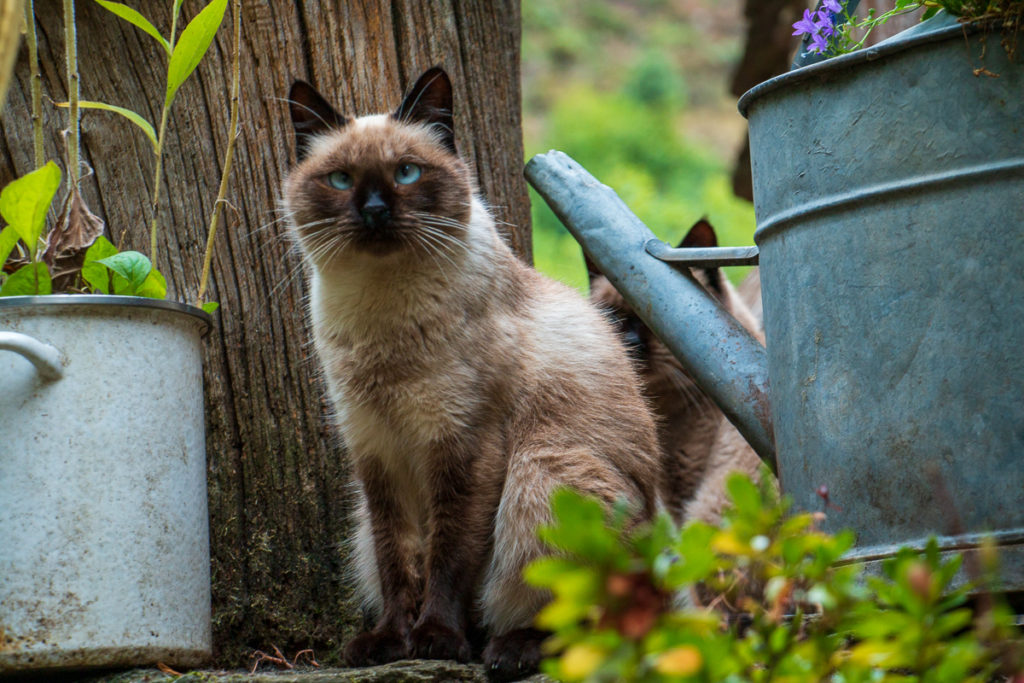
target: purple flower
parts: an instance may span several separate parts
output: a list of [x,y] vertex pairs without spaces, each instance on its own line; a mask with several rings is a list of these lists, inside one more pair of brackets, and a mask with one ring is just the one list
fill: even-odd
[[825,52],[828,48],[828,39],[821,33],[814,33],[812,36],[812,45],[808,47],[808,51],[812,52],[821,53]]
[[816,16],[815,26],[818,34],[819,33],[826,38],[831,37],[835,32],[835,28],[830,14],[824,10],[819,10]]
[[821,9],[826,9],[833,13],[837,14],[842,12],[844,8],[842,4],[837,0],[822,0]]
[[793,24],[794,31],[792,35],[814,34],[818,32],[818,27],[815,21],[815,16],[809,9],[805,9],[803,19]]

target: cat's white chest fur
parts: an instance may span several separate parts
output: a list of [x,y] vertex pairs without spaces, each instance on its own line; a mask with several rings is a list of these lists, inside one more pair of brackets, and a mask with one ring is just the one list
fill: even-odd
[[[344,288],[315,274],[311,281],[311,309],[316,346],[323,363],[342,438],[362,456],[385,460],[405,458],[468,427],[469,418],[477,409],[475,393],[466,390],[475,383],[475,369],[461,359],[461,350],[435,337],[436,321],[430,319],[436,315],[413,291],[403,292],[403,286],[414,287],[395,275],[385,288],[369,280]],[[419,301],[414,310],[405,310],[408,301]]]

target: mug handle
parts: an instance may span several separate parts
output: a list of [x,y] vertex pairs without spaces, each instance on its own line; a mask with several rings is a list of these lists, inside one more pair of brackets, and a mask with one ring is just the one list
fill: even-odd
[[59,351],[54,347],[25,334],[13,332],[0,332],[0,350],[6,350],[18,353],[34,364],[40,376],[47,380],[59,380],[63,375],[63,368]]

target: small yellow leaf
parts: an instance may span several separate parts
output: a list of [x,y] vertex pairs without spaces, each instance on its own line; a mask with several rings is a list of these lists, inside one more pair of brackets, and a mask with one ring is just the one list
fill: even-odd
[[658,657],[655,668],[661,674],[672,676],[689,676],[694,674],[702,668],[703,660],[700,650],[691,645],[684,645],[672,649],[665,652]]
[[749,554],[751,550],[749,546],[741,541],[732,532],[719,532],[711,541],[712,548],[718,552],[729,555],[745,555]]
[[590,644],[583,643],[570,646],[562,655],[560,663],[562,676],[569,681],[582,681],[595,671],[599,667],[606,657],[606,652],[602,649]]

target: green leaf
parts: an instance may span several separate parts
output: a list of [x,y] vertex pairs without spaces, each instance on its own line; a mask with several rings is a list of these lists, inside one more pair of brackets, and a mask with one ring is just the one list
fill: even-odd
[[523,574],[527,583],[536,587],[549,588],[554,586],[561,577],[579,568],[579,564],[567,558],[554,556],[545,556],[534,561],[526,567]]
[[93,292],[100,292],[104,294],[110,294],[110,269],[99,261],[118,253],[117,248],[105,237],[101,235],[88,249],[85,254],[81,273],[84,280],[89,285]]
[[940,9],[939,7],[931,7],[926,10],[922,16],[922,21],[930,18],[936,14]]
[[167,288],[165,277],[155,268],[153,267],[136,293],[139,296],[156,299],[162,299],[166,298]]
[[193,72],[205,54],[222,22],[227,6],[227,0],[212,0],[205,8],[198,13],[182,32],[180,37],[173,48],[168,67],[168,79],[165,100],[165,107],[169,107],[178,89]]
[[760,493],[756,485],[745,475],[738,473],[734,473],[728,477],[726,486],[729,496],[737,511],[755,517],[760,509],[762,503]]
[[4,263],[14,248],[19,238],[18,234],[13,226],[8,225],[0,231],[0,266]]
[[[154,128],[145,118],[133,111],[125,108],[96,101],[79,101],[80,108],[110,111],[119,114],[133,123],[141,129],[147,136],[156,151],[158,147],[158,142],[156,133]],[[56,106],[66,107],[69,103],[61,102]]]
[[96,262],[106,265],[117,275],[127,280],[127,286],[122,289],[118,287],[115,280],[115,293],[120,294],[137,295],[140,288],[146,280],[152,268],[150,260],[141,253],[134,251],[125,251],[99,260]]
[[158,40],[168,54],[171,55],[171,47],[169,43],[152,24],[152,23],[136,10],[121,3],[104,0],[94,0],[100,5],[116,15],[134,25]]
[[207,302],[203,303],[201,307],[204,312],[211,314],[215,312],[219,307],[219,302]]
[[628,556],[620,542],[618,532],[607,526],[605,509],[597,499],[584,496],[572,489],[561,488],[552,493],[551,504],[555,524],[541,527],[538,532],[542,540],[553,547],[595,562],[616,561],[626,561]]
[[51,160],[46,165],[11,182],[0,193],[0,214],[15,231],[28,248],[31,257],[34,258],[45,226],[46,215],[61,180],[61,171]]
[[52,293],[52,285],[49,270],[44,262],[26,264],[9,276],[0,289],[0,296],[31,295],[44,295]]

